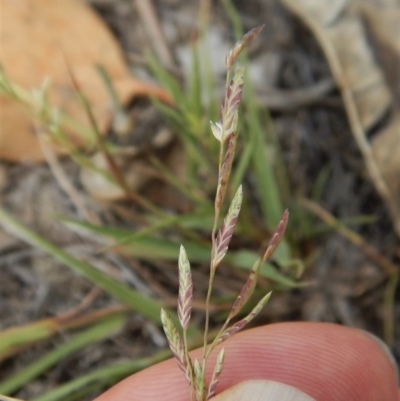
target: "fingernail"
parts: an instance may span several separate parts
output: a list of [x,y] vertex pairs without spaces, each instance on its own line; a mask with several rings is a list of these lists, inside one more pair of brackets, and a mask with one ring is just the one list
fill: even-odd
[[295,388],[285,384],[277,382],[264,380],[250,380],[238,384],[230,388],[212,399],[212,401],[246,401],[250,400],[255,401],[316,401],[315,399]]
[[385,342],[378,337],[373,334],[369,332],[364,330],[359,330],[361,331],[374,341],[380,348],[387,357],[395,370],[398,383],[400,384],[400,382],[399,369],[396,361],[390,349]]

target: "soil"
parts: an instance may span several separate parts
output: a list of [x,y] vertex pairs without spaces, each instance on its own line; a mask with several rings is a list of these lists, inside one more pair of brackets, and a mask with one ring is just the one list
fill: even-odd
[[[276,135],[281,148],[292,200],[286,205],[290,209],[299,208],[298,198],[311,198],[341,221],[362,216],[374,217],[363,223],[354,222],[349,226],[380,254],[395,262],[400,263],[400,243],[393,230],[388,212],[369,179],[361,156],[353,139],[339,93],[334,87],[313,101],[291,107],[271,105],[270,112]],[[384,300],[388,277],[380,265],[369,258],[363,249],[342,236],[336,230],[327,228],[311,213],[303,209],[306,223],[294,220],[292,239],[296,256],[307,261],[301,280],[312,282],[309,286],[275,293],[257,324],[297,320],[333,322],[368,330],[383,338],[387,322],[387,305]],[[167,263],[130,260],[121,255],[106,252],[100,256],[97,252],[100,245],[94,239],[73,232],[54,217],[60,215],[75,218],[80,217],[71,201],[61,189],[50,168],[46,164],[22,165],[0,162],[0,186],[1,202],[18,219],[54,242],[83,257],[107,272],[152,296],[172,302],[176,297],[177,281],[175,266]],[[88,311],[115,305],[116,301],[89,282],[44,253],[32,248],[0,230],[0,263],[2,270],[0,284],[0,329],[59,315],[75,308],[91,293]],[[316,41],[303,25],[289,14],[277,0],[234,1],[240,14],[245,31],[264,23],[265,29],[250,51],[253,79],[262,92],[272,87],[280,91],[301,90],[321,81],[331,79],[330,70]],[[111,338],[69,356],[60,364],[22,388],[15,396],[24,399],[31,399],[92,369],[119,361],[150,355],[165,346],[162,331],[133,312],[122,330]],[[90,3],[104,20],[119,41],[134,75],[144,79],[152,79],[141,55],[151,46],[133,1],[91,0]],[[198,14],[198,1],[160,0],[154,4],[179,76],[185,76],[185,61],[188,57],[188,38],[194,38],[194,22]],[[122,217],[136,211],[128,202],[104,203],[93,198],[79,186],[79,167],[66,157],[61,164],[76,184],[88,207],[104,224],[130,227]],[[220,2],[212,2],[210,33],[215,73],[222,78],[225,70],[217,60],[233,42],[233,29]],[[72,334],[65,333],[4,360],[0,365],[0,377],[9,377]],[[131,104],[131,110],[140,120],[132,134],[136,138],[144,136],[148,129],[162,131],[168,128],[149,103]],[[216,280],[216,293],[224,295],[237,293],[244,278],[243,273],[224,266]],[[394,303],[394,355],[400,358],[400,292],[397,288]],[[206,289],[207,266],[196,266],[196,298],[200,300]],[[174,193],[164,191],[165,207],[180,211],[190,208]],[[81,400],[92,400],[101,390],[97,390]],[[201,322],[203,314],[200,307],[194,318]],[[151,194],[157,186],[150,186],[144,191]],[[247,187],[252,189],[250,176]]]

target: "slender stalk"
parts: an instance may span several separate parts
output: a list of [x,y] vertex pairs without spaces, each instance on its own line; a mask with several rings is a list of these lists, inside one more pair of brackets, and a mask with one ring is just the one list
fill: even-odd
[[219,339],[228,326],[231,320],[229,317],[228,317],[225,322],[221,328],[218,332],[210,346],[207,347],[206,358],[209,356],[217,344]]
[[[206,299],[206,311],[205,322],[203,355],[204,365],[204,369],[205,369],[207,354],[207,339],[209,327],[209,307],[212,290],[213,282],[215,273],[214,258],[215,250],[216,234],[220,212],[220,205],[218,207],[216,198],[216,205],[215,209],[214,222],[211,236],[212,242],[210,273],[208,288]],[[218,178],[221,172],[224,156],[224,143],[220,141],[220,147],[218,169]],[[226,86],[227,88],[230,82],[231,71],[232,70],[228,69],[226,79]]]
[[[215,273],[214,258],[215,250],[216,234],[220,212],[220,208],[216,208],[215,213],[214,221],[211,238],[212,240],[211,259],[210,270],[210,274],[207,294],[206,299],[206,308],[205,306],[206,312],[205,320],[204,341],[204,351],[203,358],[207,357],[206,356],[207,340],[209,325],[209,305],[211,296],[214,277]],[[224,147],[222,142],[220,147],[219,166],[219,173],[221,170],[224,153],[223,154]]]

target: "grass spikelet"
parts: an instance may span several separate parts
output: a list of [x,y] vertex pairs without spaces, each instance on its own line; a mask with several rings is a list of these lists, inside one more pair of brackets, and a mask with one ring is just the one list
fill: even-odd
[[259,258],[254,264],[250,272],[249,276],[241,290],[231,309],[231,311],[228,317],[229,321],[231,319],[239,313],[252,295],[256,286],[261,266],[273,253],[279,244],[282,239],[288,222],[289,213],[286,209],[280,221],[277,226],[273,234],[265,252],[262,258]]
[[261,32],[265,25],[261,25],[261,26],[254,28],[244,35],[227,54],[225,62],[226,68],[229,70],[232,66],[238,56],[241,52],[247,45],[247,44],[255,38]]
[[230,207],[226,216],[219,231],[216,239],[215,248],[215,253],[212,259],[212,269],[215,269],[224,257],[228,249],[229,244],[233,234],[241,207],[243,197],[243,193],[242,186],[239,187],[231,203]]
[[179,260],[179,284],[178,307],[178,317],[183,330],[187,330],[189,323],[191,315],[191,311],[192,307],[191,304],[193,293],[193,288],[192,277],[190,268],[190,264],[184,247],[181,245],[180,249]]
[[254,264],[244,285],[242,288],[240,293],[234,303],[229,314],[228,319],[230,320],[240,312],[252,295],[256,286],[259,274],[260,269],[262,265],[262,260],[260,257]]
[[263,261],[266,261],[272,255],[282,239],[287,226],[289,215],[289,214],[288,210],[285,210],[281,218],[281,219],[276,228],[274,234],[273,234],[266,250],[263,257]]
[[229,136],[228,141],[227,150],[224,157],[221,168],[220,169],[217,190],[215,201],[215,208],[219,211],[222,205],[225,198],[228,183],[232,166],[236,144],[236,135],[233,133]]
[[217,340],[217,345],[225,341],[236,333],[253,320],[260,312],[266,304],[270,298],[272,292],[270,292],[264,296],[247,316],[239,321],[229,328],[224,331]]
[[208,400],[213,397],[216,393],[216,389],[220,375],[222,370],[224,358],[225,356],[225,352],[224,348],[222,348],[217,357],[217,358],[212,376],[209,386],[206,400]]
[[236,131],[237,127],[237,121],[238,119],[237,114],[239,105],[241,98],[243,88],[244,80],[244,67],[240,67],[236,72],[233,78],[230,82],[226,90],[225,98],[224,103],[222,107],[221,113],[222,127],[222,143],[224,143],[229,135]]
[[204,371],[198,359],[195,359],[194,362],[193,366],[194,376],[194,384],[196,397],[196,401],[203,401],[204,398],[205,388],[206,387],[204,379]]
[[190,365],[188,362],[188,356],[185,351],[183,342],[181,337],[172,320],[165,310],[161,308],[161,319],[164,331],[168,341],[169,346],[174,357],[179,367],[185,375],[186,378],[191,385],[191,380]]
[[214,122],[210,121],[210,126],[213,134],[218,141],[221,142],[223,141],[222,137],[223,133],[222,126],[220,122],[212,123]]

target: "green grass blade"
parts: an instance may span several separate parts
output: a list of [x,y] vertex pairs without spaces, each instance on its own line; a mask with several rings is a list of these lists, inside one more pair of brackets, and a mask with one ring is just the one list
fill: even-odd
[[155,77],[158,83],[170,93],[174,100],[175,104],[180,105],[186,104],[185,97],[182,88],[180,84],[175,77],[164,68],[164,67],[150,51],[145,54],[145,58],[148,64],[151,71]]
[[248,141],[240,154],[240,156],[237,161],[237,164],[232,172],[232,175],[230,187],[233,188],[237,188],[244,180],[245,175],[251,162],[254,149],[254,142]]
[[70,340],[59,346],[55,350],[51,351],[36,361],[24,368],[18,371],[15,375],[10,378],[0,382],[0,392],[7,394],[9,394],[15,391],[31,380],[35,378],[57,363],[62,359],[88,345],[110,336],[122,327],[126,317],[122,315],[111,317],[83,332],[74,336]]
[[[250,140],[254,145],[254,150],[252,160],[252,169],[256,182],[260,203],[261,210],[266,224],[270,230],[274,230],[275,226],[279,223],[284,210],[283,204],[281,198],[280,189],[275,176],[273,163],[271,161],[268,152],[269,145],[266,137],[266,133],[262,126],[260,113],[254,101],[255,97],[254,89],[251,86],[249,79],[246,79],[247,90],[243,91],[247,107],[247,123]],[[291,256],[291,251],[287,241],[283,239],[274,253],[275,258],[284,265],[290,262]]]
[[[301,287],[309,284],[302,282],[298,282],[287,276],[281,273],[274,267],[269,263],[267,262],[263,264],[260,270],[260,275],[268,278],[283,288],[292,288]],[[250,251],[237,251],[226,254],[225,261],[235,267],[243,269],[250,270],[259,256],[257,253]],[[275,252],[274,257],[275,259]]]
[[[128,255],[148,259],[152,259],[157,258],[165,260],[175,261],[177,253],[179,251],[180,243],[173,241],[164,239],[147,237],[143,237],[130,244],[122,245],[121,250]],[[229,251],[225,258],[225,263],[234,267],[250,270],[256,260],[259,256],[256,252],[246,251]],[[201,244],[188,240],[184,240],[185,247],[190,261],[194,263],[209,263],[210,257],[211,245]],[[259,274],[270,279],[277,283],[290,288],[301,286],[301,284],[279,272],[269,263],[265,263]]]
[[122,362],[95,370],[87,374],[75,379],[31,400],[32,401],[54,401],[75,400],[80,399],[85,395],[97,388],[102,388],[111,385],[133,373],[139,371],[165,359],[171,356],[170,350],[162,350],[150,357],[141,358],[130,362]]
[[174,226],[178,226],[184,229],[210,231],[212,230],[213,220],[210,210],[202,211],[180,215],[173,215],[161,218],[149,215],[145,218],[151,225],[135,231],[113,227],[107,227],[94,225],[90,223],[64,217],[60,217],[59,220],[63,222],[72,230],[81,233],[84,231],[94,232],[98,236],[102,235],[107,237],[111,237],[116,240],[116,243],[104,247],[103,250],[111,249],[123,244],[132,243],[141,237],[148,236],[162,229]]
[[[234,31],[236,39],[237,40],[244,36],[244,32],[240,16],[236,9],[231,0],[221,0],[223,6],[233,26]],[[243,49],[243,50],[240,56],[244,55],[247,51],[247,49]]]
[[[173,241],[168,239],[152,237],[147,235],[143,235],[135,238],[130,242],[125,242],[117,246],[119,250],[127,255],[150,260],[158,259],[172,261],[176,261],[181,243],[177,241]],[[209,263],[211,251],[211,244],[207,243],[201,243],[185,239],[184,242],[189,260],[194,263]],[[248,251],[229,251],[225,258],[225,262],[234,267],[250,270],[255,261],[259,256],[256,252]],[[279,284],[290,288],[303,285],[279,272],[269,263],[265,263],[264,267],[261,270],[260,274],[269,278]],[[128,230],[123,229],[102,227],[94,226],[88,223],[75,222],[72,224],[77,224],[87,229],[92,230],[98,234],[106,235],[117,240],[127,239]],[[281,262],[276,255],[282,245],[282,241],[273,256]]]
[[96,310],[82,315],[70,316],[61,315],[42,319],[22,325],[13,326],[0,331],[0,362],[5,359],[19,352],[37,342],[47,340],[63,331],[74,329],[82,329],[95,323],[104,320],[107,316],[115,315],[127,310],[126,305],[118,305],[116,306]]
[[[43,250],[51,255],[56,259],[82,275],[106,291],[125,304],[137,311],[150,320],[159,324],[160,322],[160,314],[161,304],[155,300],[145,296],[114,279],[100,271],[90,264],[76,258],[56,245],[48,241],[36,233],[25,227],[0,208],[0,223],[5,229],[33,246]],[[178,319],[175,313],[169,311],[170,315],[174,320],[178,324]],[[175,260],[177,259],[178,251],[175,255]]]
[[265,133],[261,125],[259,114],[250,98],[254,95],[250,94],[246,97],[248,108],[248,120],[249,134],[254,145],[254,149],[252,162],[253,172],[256,180],[256,184],[260,200],[260,204],[266,223],[271,230],[278,224],[284,210],[280,197],[279,188],[276,181],[270,159],[267,151],[268,145],[265,137]]

